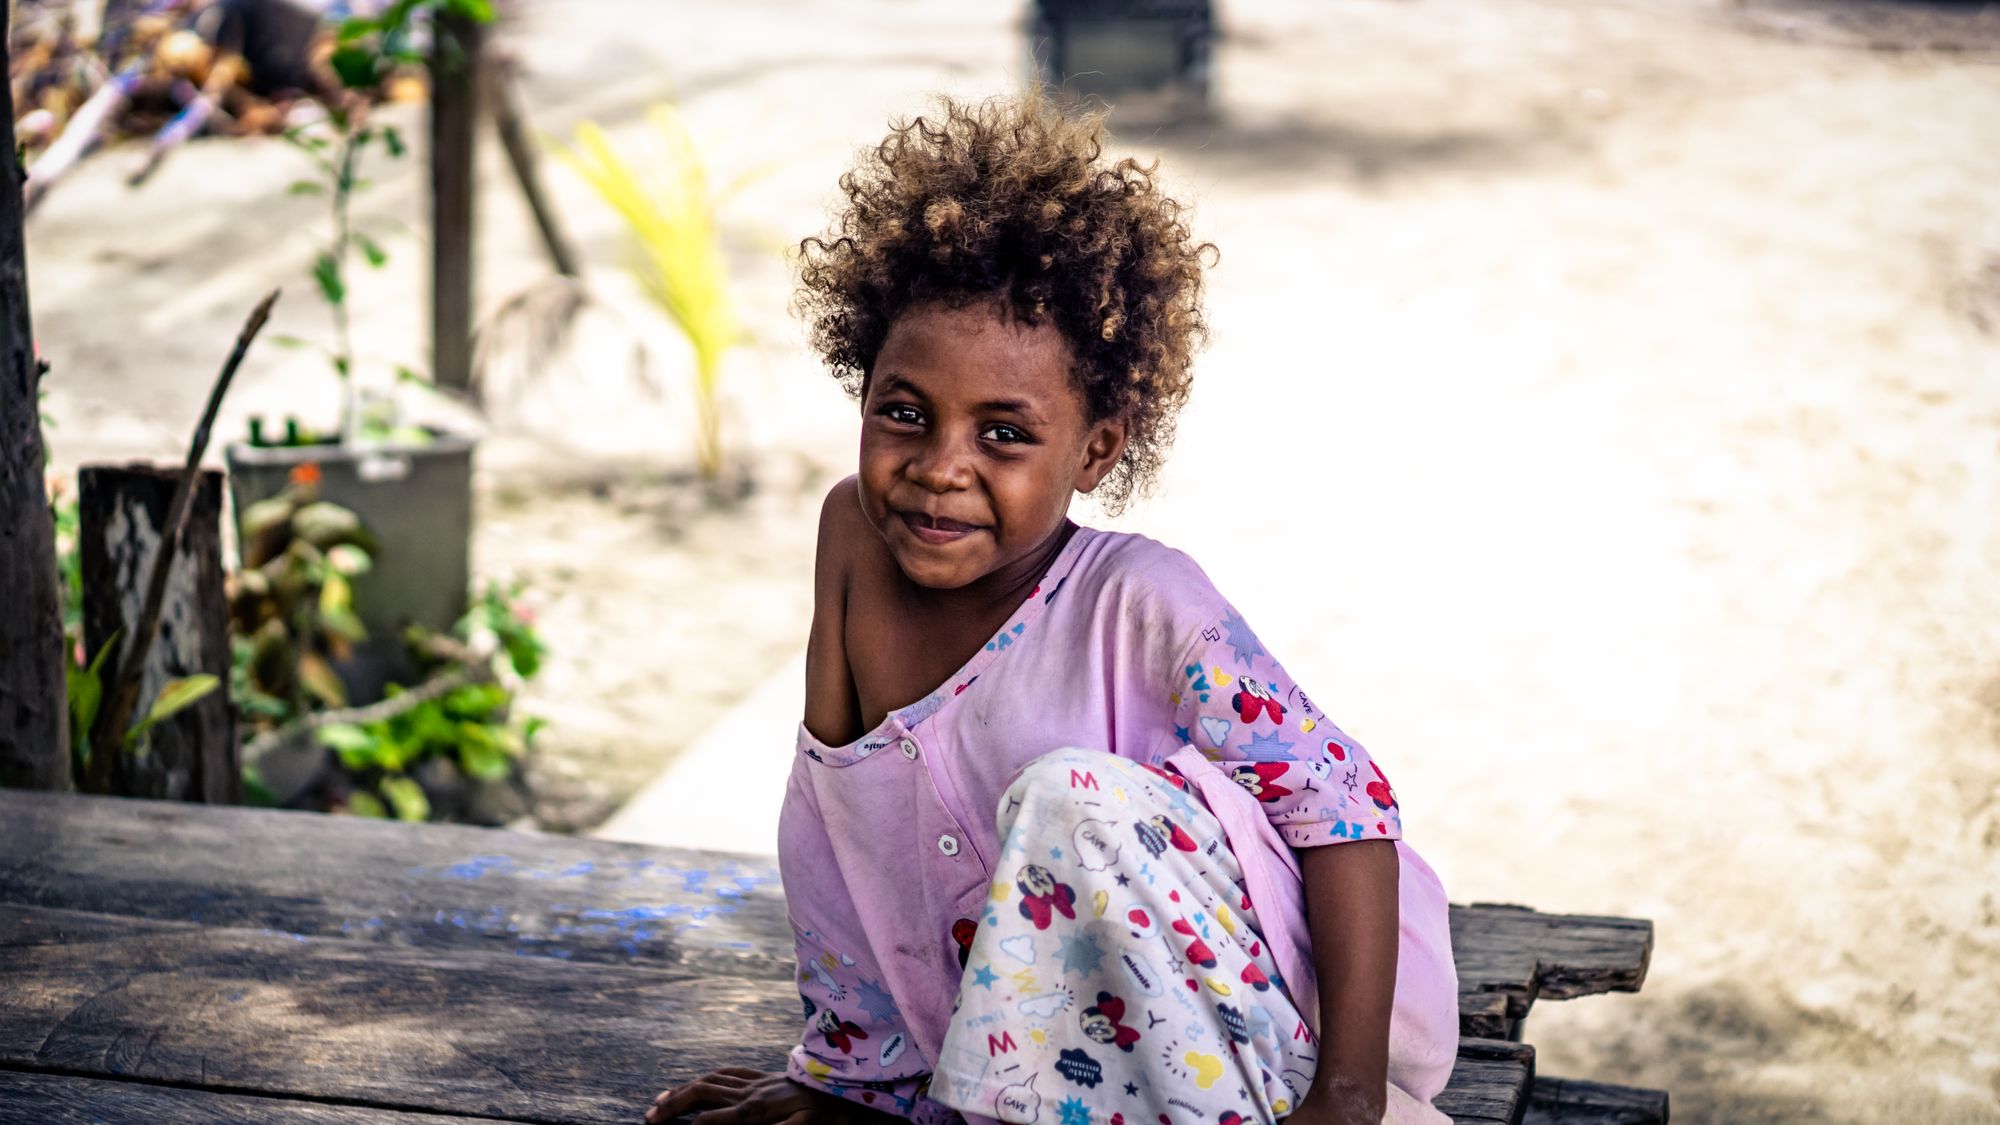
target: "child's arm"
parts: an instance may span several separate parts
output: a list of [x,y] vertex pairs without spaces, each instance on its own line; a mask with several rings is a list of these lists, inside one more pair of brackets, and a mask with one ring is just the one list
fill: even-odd
[[1385,1111],[1389,1029],[1397,969],[1399,933],[1398,859],[1393,842],[1363,841],[1348,846],[1299,849],[1320,1002],[1320,1055],[1310,1090],[1295,1112],[1296,1122],[1380,1122]]
[[1385,1109],[1390,1028],[1400,939],[1399,860],[1393,841],[1401,837],[1400,808],[1386,778],[1360,744],[1345,734],[1306,696],[1233,608],[1222,603],[1192,625],[1196,633],[1176,668],[1174,745],[1193,744],[1260,801],[1267,817],[1299,857],[1317,988],[1320,1058],[1310,1090],[1295,1112],[1299,1125],[1379,1121]]

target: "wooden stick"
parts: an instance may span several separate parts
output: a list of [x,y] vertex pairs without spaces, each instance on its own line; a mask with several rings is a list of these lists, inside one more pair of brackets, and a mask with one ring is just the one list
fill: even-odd
[[[192,92],[183,109],[153,136],[146,159],[128,178],[128,186],[136,187],[144,183],[157,169],[172,149],[201,133],[218,113],[226,120],[228,115],[220,111],[220,98],[229,85],[212,76],[210,84],[197,89],[184,81],[176,85],[185,86]],[[226,73],[225,67],[215,66],[214,71],[218,76]]]
[[441,388],[467,389],[470,380],[472,315],[473,311],[476,135],[484,29],[472,20],[439,12],[432,24],[429,159],[432,228],[431,319],[433,382]]
[[61,132],[29,169],[23,191],[25,212],[31,212],[54,184],[100,141],[145,73],[136,62],[108,79],[70,119]]
[[105,693],[112,705],[101,713],[91,737],[93,751],[88,771],[95,791],[102,791],[101,781],[108,780],[116,755],[122,752],[125,734],[136,703],[146,658],[157,633],[170,565],[191,501],[193,489],[220,404],[252,341],[264,326],[281,290],[273,290],[254,307],[215,383],[194,436],[168,514],[159,546],[150,568],[146,597],[136,630],[124,640],[112,691]]
[[484,75],[492,118],[500,141],[540,232],[555,269],[563,276],[580,277],[577,260],[547,200],[540,180],[536,153],[525,132],[522,115],[515,95],[514,60],[508,56],[497,54],[490,59]]
[[260,735],[244,745],[240,756],[245,767],[254,768],[262,757],[297,738],[329,725],[342,724],[364,725],[393,718],[428,702],[441,698],[462,686],[493,681],[496,677],[492,664],[495,651],[478,652],[440,638],[432,638],[429,643],[440,651],[453,653],[452,659],[462,661],[462,666],[435,676],[416,688],[366,706],[312,713],[282,727]]

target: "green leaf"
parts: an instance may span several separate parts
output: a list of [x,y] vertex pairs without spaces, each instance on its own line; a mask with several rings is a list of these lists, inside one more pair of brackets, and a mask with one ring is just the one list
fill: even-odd
[[329,303],[339,306],[344,300],[346,292],[339,263],[330,253],[322,252],[314,263],[313,274],[320,287],[322,294]]
[[351,543],[338,543],[326,550],[326,562],[336,573],[349,577],[359,576],[368,572],[372,566],[372,560],[367,551],[359,546]]
[[337,33],[337,43],[344,45],[383,30],[379,20],[364,17],[354,16],[342,21]]
[[453,14],[461,16],[477,23],[484,24],[492,22],[495,17],[495,9],[490,0],[444,0],[445,8]]
[[373,239],[365,235],[357,233],[353,235],[354,241],[359,247],[369,265],[374,268],[379,268],[387,262],[389,256]]
[[347,702],[344,685],[332,668],[323,658],[313,653],[307,653],[300,657],[297,668],[299,680],[306,690],[329,707],[336,708],[344,707]]
[[347,796],[347,811],[353,815],[379,819],[388,819],[388,811],[379,798],[365,791],[357,790]]
[[321,196],[327,193],[324,185],[316,181],[308,180],[298,180],[289,185],[287,189],[288,194],[297,195]]
[[356,725],[344,723],[334,723],[320,726],[314,731],[315,741],[338,752],[362,752],[371,750],[376,740],[365,728]]
[[273,345],[288,349],[297,349],[312,346],[312,342],[300,337],[287,334],[276,334],[263,338]]
[[259,807],[276,807],[279,803],[276,793],[263,783],[253,766],[245,766],[242,771],[242,786],[247,805]]
[[398,365],[396,369],[396,375],[399,383],[410,383],[427,386],[431,385],[432,381],[429,377],[411,367]]
[[164,684],[156,696],[151,708],[134,733],[142,732],[186,709],[218,689],[221,684],[217,676],[205,673],[171,680]]
[[379,80],[377,52],[358,43],[345,43],[336,49],[328,61],[345,87],[352,88],[367,88],[375,86]]
[[343,607],[330,611],[322,611],[320,617],[320,625],[326,633],[351,643],[360,643],[367,640],[368,634],[365,624],[352,610]]
[[428,818],[430,811],[428,800],[420,785],[414,780],[406,776],[391,776],[382,780],[379,787],[394,808],[397,818],[404,821],[422,821]]
[[387,151],[392,158],[400,158],[405,155],[407,148],[400,132],[395,126],[384,126],[382,132]]
[[101,704],[102,696],[102,682],[99,670],[104,659],[113,646],[107,643],[100,651],[96,659],[88,669],[79,669],[65,661],[67,695],[71,717],[72,740],[82,739],[87,741]]
[[460,747],[459,760],[461,767],[467,775],[480,780],[496,781],[505,779],[511,771],[511,761],[509,755],[499,746],[468,743]]

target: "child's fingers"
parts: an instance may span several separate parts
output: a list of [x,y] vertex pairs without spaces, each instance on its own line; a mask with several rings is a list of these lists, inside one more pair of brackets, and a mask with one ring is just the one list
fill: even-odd
[[799,1099],[789,1092],[774,1097],[766,1092],[758,1091],[750,1093],[734,1104],[699,1114],[692,1119],[694,1125],[771,1125],[807,1114],[810,1106],[801,1107]]
[[665,1091],[655,1098],[653,1106],[646,1112],[645,1121],[654,1125],[695,1109],[734,1105],[741,1101],[750,1083],[747,1079],[717,1072]]

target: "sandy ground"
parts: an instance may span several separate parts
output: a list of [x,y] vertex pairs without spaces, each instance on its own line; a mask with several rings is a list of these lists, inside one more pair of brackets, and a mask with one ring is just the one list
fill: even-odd
[[[1683,0],[1275,0],[1227,7],[1215,123],[1123,138],[1161,158],[1223,254],[1209,308],[1216,331],[1160,495],[1118,522],[1191,550],[1291,668],[1396,777],[1410,832],[1457,898],[1654,918],[1659,947],[1643,993],[1544,1006],[1529,1027],[1545,1071],[1670,1088],[1678,1121],[2000,1121],[2000,656],[1993,639],[2000,612],[2000,70],[1990,52],[1862,50],[1883,25],[1796,3],[1745,10]],[[616,271],[616,230],[572,179],[550,172],[603,302],[544,383],[581,416],[559,454],[512,422],[484,456],[477,560],[482,573],[528,579],[558,656],[530,703],[557,721],[542,766],[553,827],[590,825],[796,651],[805,626],[815,493],[852,458],[853,421],[784,316],[788,278],[773,246],[815,228],[848,152],[929,90],[992,91],[1020,72],[1013,9],[944,3],[741,3],[663,15],[655,0],[544,0],[520,25],[539,124],[555,133],[594,115],[629,137],[646,100],[675,91],[718,166],[761,173],[731,204],[731,244],[756,345],[731,370],[734,432],[754,487],[719,500],[686,482],[684,409],[635,403],[621,365],[638,317]],[[32,281],[61,461],[172,453],[242,312],[266,285],[293,282],[278,331],[324,332],[302,284],[317,212],[280,192],[294,158],[271,145],[202,146],[132,195],[111,152],[64,185],[30,227]],[[417,354],[420,243],[407,231],[388,240],[397,261],[361,299],[360,324],[383,352]],[[487,198],[481,302],[488,310],[544,273],[518,203],[496,176]],[[323,409],[332,391],[308,356],[265,351],[245,374],[230,413]],[[385,222],[417,213],[409,169],[383,176],[366,207]],[[673,381],[674,348],[654,338],[655,371]]]

